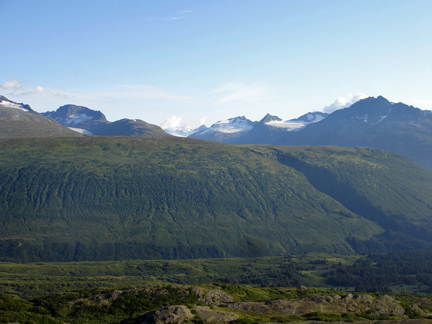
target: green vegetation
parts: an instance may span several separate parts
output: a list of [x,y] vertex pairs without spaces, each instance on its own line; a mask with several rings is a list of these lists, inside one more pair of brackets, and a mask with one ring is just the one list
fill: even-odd
[[[129,317],[131,323],[140,323],[145,312],[153,311],[169,305],[185,305],[193,311],[195,305],[209,305],[200,298],[200,293],[190,286],[178,286],[190,282],[198,284],[204,291],[216,289],[230,296],[232,302],[211,304],[210,309],[232,312],[241,317],[232,323],[285,322],[314,320],[327,321],[346,321],[400,319],[397,315],[391,313],[394,307],[391,303],[381,304],[377,309],[385,309],[386,313],[379,314],[373,309],[367,309],[360,303],[363,293],[351,297],[352,307],[357,307],[355,312],[343,312],[342,306],[346,304],[346,289],[359,291],[357,284],[369,284],[369,290],[375,293],[365,299],[368,306],[372,299],[382,296],[378,292],[383,280],[387,280],[391,290],[405,314],[410,318],[425,318],[432,312],[432,295],[410,295],[406,292],[422,293],[430,291],[432,283],[421,279],[432,276],[431,262],[432,252],[412,253],[373,254],[368,256],[351,256],[316,254],[289,255],[284,257],[272,257],[258,258],[142,261],[138,260],[70,263],[36,263],[22,264],[0,263],[0,323],[18,322],[23,323],[117,323]],[[247,302],[290,300],[296,306],[292,306],[302,314],[284,315],[278,307],[279,302],[264,304],[276,306],[273,312],[258,312],[240,308],[228,308],[222,306],[235,302]],[[313,303],[331,307],[317,312]],[[203,323],[195,309],[193,323]],[[287,283],[286,287],[278,286],[283,282]],[[377,283],[376,289],[371,288],[373,283]],[[297,285],[288,284],[295,281]]]
[[421,292],[426,293],[432,293],[432,252],[392,252],[387,254],[372,254],[365,258],[358,259],[353,265],[340,265],[335,269],[330,271],[325,275],[329,284],[336,286],[354,286],[356,291],[361,292],[374,292],[379,291],[383,292],[398,291],[405,291],[407,286],[413,287],[418,286],[422,287]]
[[[153,312],[166,306],[177,305],[184,305],[191,310],[195,317],[188,323],[204,323],[196,306],[209,305],[208,311],[225,312],[238,315],[238,319],[230,321],[235,324],[246,323],[308,321],[314,320],[330,322],[336,321],[349,322],[371,320],[391,320],[428,317],[432,309],[432,295],[417,296],[404,294],[393,297],[382,295],[357,295],[347,299],[348,295],[344,292],[339,292],[302,288],[255,288],[237,285],[223,284],[210,285],[201,286],[197,290],[191,286],[155,285],[137,286],[120,289],[103,288],[71,292],[29,299],[8,295],[0,295],[0,323],[9,323],[13,321],[23,323],[116,323],[128,319],[127,323],[140,323]],[[221,302],[217,298],[210,302],[202,298],[206,292],[216,292],[221,296],[232,298],[231,302]],[[374,302],[379,299],[388,301],[387,305]],[[274,305],[266,310],[259,308],[265,305]],[[253,308],[249,308],[248,303],[252,303]],[[285,309],[277,305],[289,306]],[[361,303],[362,298],[368,303]],[[317,312],[317,306],[322,310]]]
[[387,239],[379,253],[399,247],[396,243],[407,237],[411,248],[431,249],[432,239],[430,230],[432,210],[432,172],[389,152],[371,149],[249,146],[233,146],[197,140],[173,138],[99,137],[76,138],[6,139],[0,141],[0,261],[20,262],[51,261],[57,262],[144,259],[180,259],[275,256],[289,253],[322,252],[350,254],[378,246],[369,243]]
[[16,294],[22,297],[34,297],[75,290],[108,287],[112,288],[153,283],[194,284],[202,284],[214,282],[255,285],[266,287],[289,287],[303,285],[323,287],[327,286],[322,276],[329,269],[337,269],[339,264],[352,265],[360,256],[340,256],[320,254],[309,254],[296,256],[253,258],[174,260],[153,260],[144,261],[140,260],[95,262],[39,263],[20,264],[12,263],[0,263],[0,292]]
[[[273,287],[295,287],[304,286],[346,291],[391,292],[430,293],[432,288],[432,252],[405,253],[401,252],[386,254],[373,254],[368,256],[312,254],[305,254],[281,257],[217,259],[171,260],[140,260],[93,262],[41,263],[18,264],[14,263],[0,263],[0,293],[16,294],[22,297],[38,297],[51,294],[103,287],[110,288],[126,287],[135,285],[167,283],[189,285],[214,283],[222,288],[228,287],[228,293],[241,298],[237,300],[247,301],[251,299],[246,286],[263,287],[261,299],[285,298],[286,294],[278,297],[279,291],[274,292]],[[231,289],[239,289],[238,293]]]
[[386,231],[370,240],[361,240],[349,236],[348,240],[356,251],[361,253],[374,252],[385,252],[393,250],[432,250],[432,173],[415,165],[408,159],[391,152],[375,149],[328,147],[262,147],[255,149],[263,154],[272,155],[283,164],[290,166],[303,173],[311,184],[317,189],[338,201],[349,210],[381,226]]
[[208,257],[238,257],[277,255],[310,251],[354,253],[345,238],[350,235],[365,240],[382,231],[377,225],[354,214],[309,184],[302,174],[271,159],[255,153],[246,147],[237,147],[194,140],[147,138],[116,138],[85,137],[76,139],[0,140],[0,163],[1,255],[3,261],[70,261],[138,259],[178,259]]

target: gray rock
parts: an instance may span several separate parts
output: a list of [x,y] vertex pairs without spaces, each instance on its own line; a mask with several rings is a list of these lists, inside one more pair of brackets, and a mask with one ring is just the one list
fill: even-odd
[[197,312],[198,316],[206,322],[213,323],[225,323],[233,321],[239,318],[240,317],[236,314],[229,312],[209,309],[211,308],[207,306],[197,306],[193,309]]
[[146,316],[144,323],[163,324],[177,324],[184,323],[193,318],[195,316],[191,312],[187,306],[181,305],[176,306],[167,306],[154,312],[149,313],[149,316]]
[[194,287],[193,292],[199,296],[199,302],[206,304],[211,304],[220,305],[224,303],[231,302],[233,301],[233,299],[225,293],[217,289],[207,289],[200,287]]

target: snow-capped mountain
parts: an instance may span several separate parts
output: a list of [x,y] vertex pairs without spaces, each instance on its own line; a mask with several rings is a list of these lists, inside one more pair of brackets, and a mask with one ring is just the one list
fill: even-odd
[[202,132],[203,134],[215,132],[228,133],[235,133],[246,132],[252,129],[256,122],[251,121],[243,116],[232,118],[225,120],[219,121],[214,124]]
[[6,108],[16,109],[27,112],[34,112],[29,105],[21,103],[17,103],[12,101],[1,95],[0,98],[0,105]]
[[173,135],[177,137],[187,137],[195,133],[203,131],[207,129],[207,125],[206,127],[204,124],[199,127],[194,129],[188,126],[183,127],[169,128],[164,129],[165,132],[171,135]]
[[335,111],[320,122],[313,123],[296,132],[291,132],[274,139],[270,144],[287,145],[331,145],[348,147],[361,146],[388,150],[405,156],[425,167],[432,169],[432,111],[423,110],[401,103],[393,103],[380,96],[363,99],[346,108]]
[[239,137],[253,129],[254,126],[257,122],[252,121],[243,116],[239,116],[225,120],[219,121],[210,127],[192,134],[188,137],[223,142],[228,141],[231,139]]
[[191,135],[190,137],[224,142],[230,144],[265,144],[272,141],[278,134],[298,130],[305,127],[310,124],[323,120],[328,114],[321,112],[312,112],[295,119],[285,121],[278,117],[268,114],[264,118],[258,122],[251,121],[243,116],[217,122],[205,130]]
[[[267,114],[261,121],[245,124],[242,117],[233,118],[213,125],[204,132],[199,132],[190,136],[191,137],[217,141],[229,144],[262,144],[285,145],[331,145],[348,147],[353,146],[363,146],[388,150],[405,156],[425,167],[432,169],[432,111],[423,110],[401,103],[393,103],[381,96],[365,98],[356,102],[349,107],[337,110],[330,114],[319,112],[311,112],[297,118],[285,121],[278,117]],[[246,125],[249,127],[241,127],[235,125]]]
[[328,116],[328,113],[318,112],[311,112],[294,119],[284,121],[280,118],[274,119],[264,122],[266,126],[281,128],[285,129],[287,131],[295,131],[299,130],[312,123],[318,122],[322,120]]
[[104,114],[99,111],[92,110],[86,107],[69,104],[60,107],[55,111],[41,113],[46,117],[49,117],[77,132],[85,134],[90,135],[94,134],[94,129],[99,127],[108,123],[108,122]]
[[90,109],[86,107],[69,104],[60,107],[55,111],[42,113],[42,115],[52,118],[61,124],[66,126],[73,131],[88,135],[113,136],[169,136],[158,126],[150,124],[138,119],[123,119],[110,123],[102,112]]
[[77,133],[73,132],[66,127],[51,119],[43,116],[32,109],[29,105],[12,101],[3,96],[0,96],[0,137],[41,137],[64,136],[79,136]]

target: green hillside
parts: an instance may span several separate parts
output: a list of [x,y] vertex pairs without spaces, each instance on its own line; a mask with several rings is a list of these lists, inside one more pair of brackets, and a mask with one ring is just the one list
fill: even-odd
[[[380,238],[386,242],[386,246],[375,246],[383,251],[387,250],[389,246],[393,249],[404,250],[408,248],[421,249],[430,249],[432,240],[432,172],[414,164],[408,159],[391,152],[377,149],[326,147],[275,147],[263,149],[266,154],[274,154],[275,159],[286,165],[290,166],[303,173],[314,187],[342,203],[349,210],[374,222],[387,230]],[[392,242],[387,242],[390,236]]]
[[[1,260],[25,262],[34,261],[60,261],[199,258],[277,255],[310,251],[348,253],[354,252],[353,247],[384,234],[387,224],[380,219],[353,213],[350,205],[345,203],[345,207],[313,181],[308,173],[294,165],[290,166],[280,156],[293,156],[316,169],[329,169],[325,176],[336,179],[330,185],[336,191],[354,191],[381,212],[380,217],[412,225],[413,232],[431,220],[432,172],[396,155],[373,149],[339,149],[296,147],[230,146],[224,144],[187,139],[82,137],[66,139],[52,138],[24,140],[10,139],[0,141],[0,213]],[[410,202],[402,209],[395,199],[405,199]],[[421,242],[427,245],[430,240],[427,232]],[[373,172],[373,177],[366,179],[365,174]],[[327,150],[340,151],[329,155]],[[351,186],[358,181],[359,186]]]

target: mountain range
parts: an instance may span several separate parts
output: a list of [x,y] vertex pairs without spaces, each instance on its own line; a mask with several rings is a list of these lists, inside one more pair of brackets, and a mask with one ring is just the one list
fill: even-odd
[[388,150],[406,156],[422,166],[432,169],[432,111],[423,110],[401,103],[393,103],[380,96],[363,99],[346,108],[335,111],[331,114],[316,112],[306,114],[296,119],[285,121],[276,116],[267,115],[258,122],[253,122],[243,117],[232,118],[215,124],[205,130],[196,132],[188,137],[216,141],[231,144],[260,144],[283,145],[330,145],[348,147],[361,146]]
[[13,102],[3,96],[0,96],[0,138],[32,137],[70,136],[80,136],[77,133],[51,119],[46,118],[42,115],[36,112],[27,104]]
[[[431,163],[430,112],[402,104],[394,104],[381,97],[364,99],[351,106],[328,115],[316,111],[287,122],[268,113],[260,122],[253,122],[244,117],[227,119],[200,131],[196,136],[207,136],[213,141],[190,138],[180,138],[166,134],[160,127],[137,120],[125,119],[109,123],[102,113],[81,106],[65,105],[53,112],[38,114],[28,106],[0,98],[0,260],[16,262],[194,258],[260,256],[307,252],[363,253],[369,251],[382,252],[394,250],[432,250],[432,171],[388,150],[362,147],[364,143],[402,149],[413,161],[417,152],[418,163]],[[308,146],[280,145],[287,141]],[[219,141],[243,144],[250,145],[228,145]],[[329,142],[340,146],[323,146]],[[353,143],[357,147],[341,147]],[[84,135],[89,132],[103,136]]]
[[88,135],[111,136],[171,136],[166,133],[158,126],[147,123],[139,119],[123,119],[113,122],[108,121],[103,113],[99,111],[92,110],[86,107],[69,104],[60,107],[55,111],[42,113],[43,116],[51,118],[55,120],[59,123],[68,127],[77,132]]
[[228,144],[310,145],[330,145],[348,147],[361,146],[389,150],[407,157],[424,167],[432,169],[432,111],[423,110],[401,103],[393,103],[381,96],[363,99],[346,108],[337,110],[330,114],[319,112],[311,112],[297,118],[285,121],[278,117],[268,114],[258,122],[249,120],[244,115],[220,121],[208,127],[202,125],[194,130],[190,129],[162,130],[159,126],[150,124],[138,119],[125,119],[109,122],[103,113],[86,107],[69,104],[60,107],[55,111],[38,114],[28,105],[13,102],[2,96],[0,96],[0,137],[78,136],[77,134],[105,136],[151,136],[164,137],[173,135],[220,142]]

